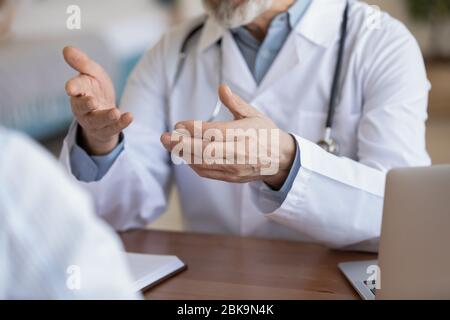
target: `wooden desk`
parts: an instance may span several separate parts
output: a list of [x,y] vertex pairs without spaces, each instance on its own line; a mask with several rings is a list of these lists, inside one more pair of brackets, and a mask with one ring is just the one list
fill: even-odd
[[120,235],[128,252],[176,255],[188,265],[188,270],[146,292],[145,297],[149,299],[184,299],[188,300],[217,299],[276,299],[358,299],[357,295],[337,268],[338,262],[375,259],[375,255],[333,251],[319,246],[287,241],[253,239],[228,236],[205,235],[151,231],[134,231]]

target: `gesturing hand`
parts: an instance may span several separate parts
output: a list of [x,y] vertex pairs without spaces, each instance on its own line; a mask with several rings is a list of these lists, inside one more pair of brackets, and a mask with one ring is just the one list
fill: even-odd
[[161,137],[161,141],[167,150],[174,156],[182,157],[198,175],[202,177],[234,183],[242,183],[259,180],[263,181],[275,189],[280,189],[288,176],[296,153],[296,145],[293,137],[277,128],[273,121],[248,104],[235,94],[226,86],[220,86],[219,91],[219,96],[221,100],[234,116],[235,120],[228,122],[214,122],[184,121],[177,124],[173,133],[164,133]]
[[103,155],[112,151],[118,143],[119,136],[120,132],[131,124],[132,120],[132,115],[128,113],[123,114],[116,108],[115,93],[113,84],[110,78],[100,65],[93,61],[83,52],[73,47],[66,47],[63,51],[65,61],[75,70],[80,73],[66,83],[66,92],[71,98],[72,111],[78,122],[82,128],[82,145],[91,155]]

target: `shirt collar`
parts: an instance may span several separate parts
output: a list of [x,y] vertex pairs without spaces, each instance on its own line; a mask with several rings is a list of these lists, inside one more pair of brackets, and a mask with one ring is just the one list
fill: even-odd
[[[308,1],[298,0],[289,10],[290,23],[296,33],[301,35],[319,46],[328,47],[339,37],[339,32],[342,21],[342,17],[346,4],[348,0],[316,0]],[[209,17],[206,22],[202,32],[199,44],[199,50],[204,51],[217,42],[229,31],[217,23],[213,18]],[[299,10],[304,6],[303,10]]]
[[[307,10],[312,0],[296,0],[293,4],[288,11],[283,12],[274,17],[270,24],[268,32],[269,32],[273,29],[278,29],[283,28],[287,33],[294,29],[301,19],[304,14]],[[246,28],[245,26],[241,26],[230,30],[233,34],[247,35],[245,37],[249,43],[255,42],[255,44],[259,44],[259,41],[254,38]]]

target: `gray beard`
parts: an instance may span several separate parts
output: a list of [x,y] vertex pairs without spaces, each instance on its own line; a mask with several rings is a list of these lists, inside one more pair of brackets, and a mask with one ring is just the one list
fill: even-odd
[[219,4],[215,6],[208,0],[202,0],[205,9],[209,16],[213,17],[220,25],[228,29],[236,28],[250,23],[271,7],[273,0],[244,0],[246,1],[236,7],[232,1],[223,0],[219,0]]

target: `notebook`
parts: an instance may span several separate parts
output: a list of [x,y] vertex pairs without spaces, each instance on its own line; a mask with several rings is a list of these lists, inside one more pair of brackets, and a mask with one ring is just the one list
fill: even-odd
[[175,256],[153,255],[130,253],[126,253],[126,257],[134,283],[133,285],[136,292],[141,292],[150,288],[169,278],[186,269],[187,267],[180,259]]

